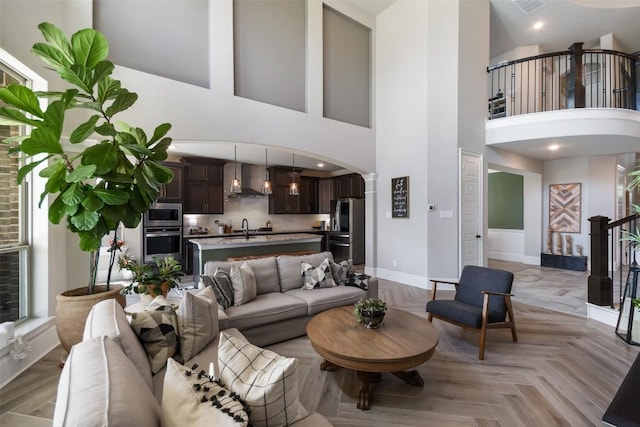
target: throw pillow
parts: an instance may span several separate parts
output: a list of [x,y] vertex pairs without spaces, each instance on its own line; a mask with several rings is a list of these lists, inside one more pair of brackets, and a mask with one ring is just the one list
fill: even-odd
[[216,382],[212,381],[203,371],[197,372],[169,359],[163,385],[163,396],[161,406],[163,423],[164,427],[200,426],[233,427],[247,426],[249,417],[245,409],[246,403],[236,394],[229,391]]
[[245,400],[250,409],[250,422],[254,427],[279,426],[287,426],[299,419],[305,414],[298,400],[297,381],[296,375],[297,359],[280,356],[274,352],[260,348],[226,333],[221,330],[218,352],[218,361],[220,369],[220,378],[227,387]]
[[[131,361],[118,345],[105,335],[80,342],[72,347],[62,370],[58,384],[53,421],[53,426],[104,426],[135,427],[156,427],[161,425],[161,408]],[[7,424],[12,423],[7,419]]]
[[241,264],[243,265],[234,264],[231,266],[230,275],[234,292],[234,305],[237,306],[244,304],[254,299],[257,295],[257,287],[254,272],[247,262]]
[[166,299],[163,295],[157,295],[146,308],[145,310],[148,311],[153,311],[162,306],[171,306],[171,305]]
[[122,348],[127,356],[133,363],[140,372],[149,388],[153,391],[152,374],[149,359],[145,350],[136,334],[131,328],[130,323],[121,305],[114,299],[108,299],[95,304],[90,311],[85,324],[83,336],[83,340],[87,340],[91,338],[105,336],[109,337]]
[[368,288],[368,281],[369,275],[363,274],[352,273],[348,278],[346,285],[347,286],[351,286],[358,287],[362,289],[367,290]]
[[337,285],[346,285],[348,280],[348,276],[352,273],[353,263],[353,259],[347,259],[349,260],[344,260],[339,263],[334,262],[333,260],[329,260],[332,275]]
[[155,310],[132,313],[131,318],[131,327],[137,335],[145,350],[150,363],[151,371],[154,375],[158,372],[165,366],[167,359],[171,357],[176,353],[178,346],[178,339],[176,333],[178,327],[175,312],[169,305],[159,307]]
[[218,304],[224,309],[226,309],[234,305],[234,290],[229,273],[221,269],[217,268],[213,275],[202,275],[201,278],[204,287],[210,287],[214,290]]
[[213,340],[215,339],[219,331],[218,320],[218,307],[215,293],[209,286],[195,293],[186,292],[183,299],[177,311],[178,333],[180,348],[180,355],[183,361],[188,361],[197,354]]
[[322,288],[335,287],[336,283],[332,275],[330,265],[330,260],[326,257],[318,267],[314,267],[310,264],[305,262],[301,262],[301,268],[303,279],[303,285],[302,289],[307,289]]

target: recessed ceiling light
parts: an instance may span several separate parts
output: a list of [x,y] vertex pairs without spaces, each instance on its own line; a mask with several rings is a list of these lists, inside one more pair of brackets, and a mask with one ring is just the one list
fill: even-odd
[[544,25],[545,24],[541,21],[537,21],[539,22],[534,23],[533,28],[537,30],[541,29]]
[[553,144],[548,147],[549,150],[554,151],[559,149],[559,145],[555,144]]
[[318,163],[317,166],[322,168],[323,166],[324,168],[324,163]]

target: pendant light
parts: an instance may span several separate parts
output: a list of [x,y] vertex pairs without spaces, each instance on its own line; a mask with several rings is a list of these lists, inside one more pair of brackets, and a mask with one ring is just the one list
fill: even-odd
[[234,146],[234,178],[231,184],[230,191],[230,193],[241,193],[242,191],[241,183],[239,179],[237,177],[237,146]]
[[290,180],[289,191],[289,195],[296,196],[300,195],[299,194],[299,178],[300,174],[295,171],[295,154],[292,154],[293,158],[292,163],[292,171],[290,174],[291,182]]
[[268,149],[265,149],[265,179],[262,185],[261,192],[266,195],[272,194],[272,187],[270,179],[269,181],[268,162],[267,153]]

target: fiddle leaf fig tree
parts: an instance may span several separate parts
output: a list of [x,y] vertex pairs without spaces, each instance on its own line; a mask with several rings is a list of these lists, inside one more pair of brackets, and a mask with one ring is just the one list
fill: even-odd
[[[49,222],[57,224],[64,220],[68,229],[79,236],[81,250],[90,252],[89,294],[94,292],[101,239],[114,230],[113,249],[118,246],[116,230],[121,221],[129,229],[138,226],[142,215],[157,199],[161,185],[173,180],[173,173],[160,162],[166,159],[171,139],[166,136],[171,127],[169,123],[159,124],[150,137],[141,129],[113,119],[117,114],[130,108],[137,101],[137,94],[129,91],[111,76],[115,65],[107,59],[109,47],[105,36],[93,29],[83,29],[75,33],[69,40],[57,26],[45,22],[38,26],[46,42],[34,44],[32,51],[71,86],[63,92],[34,92],[23,85],[12,85],[0,89],[0,125],[27,125],[28,135],[6,138],[3,142],[11,145],[10,154],[19,156],[23,162],[18,174],[18,183],[22,183],[25,177],[40,164],[46,165],[38,174],[47,181],[40,197],[40,206],[49,194],[54,198],[48,209]],[[76,109],[88,110],[92,115],[63,138],[64,123],[67,113]],[[49,99],[46,110],[41,109],[40,98]]]

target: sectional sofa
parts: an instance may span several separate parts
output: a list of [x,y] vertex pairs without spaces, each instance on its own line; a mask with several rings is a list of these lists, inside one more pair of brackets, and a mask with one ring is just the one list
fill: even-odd
[[[175,312],[166,304],[152,315],[164,318],[156,326],[160,334],[153,337],[139,335],[146,325],[136,327],[137,312],[129,319],[120,305],[114,300],[102,301],[93,307],[87,319],[82,342],[72,348],[65,363],[58,386],[53,426],[93,426],[112,425],[122,427],[217,425],[243,425],[236,400],[238,395],[246,396],[246,403],[253,409],[243,416],[254,426],[288,425],[299,427],[324,427],[332,425],[319,413],[309,414],[298,401],[297,359],[284,357],[258,347],[304,335],[307,322],[317,313],[331,308],[354,303],[361,298],[377,296],[377,280],[369,278],[367,290],[351,286],[314,289],[302,289],[301,262],[317,265],[332,254],[327,252],[305,256],[289,256],[271,257],[247,261],[255,274],[256,296],[244,304],[221,310],[214,292],[210,287],[187,293]],[[149,350],[169,335],[166,330],[172,316],[177,316],[170,331],[179,337],[176,355],[182,359],[182,364],[175,363],[171,354],[164,353],[168,345],[164,341],[160,353]],[[221,379],[227,391],[223,398],[206,389],[195,389],[194,385],[208,380],[195,373],[207,369],[217,379]],[[232,263],[212,262],[205,266],[205,272],[213,273],[216,268],[230,268]],[[222,400],[224,412],[214,408]],[[232,413],[237,416],[238,424],[230,417]],[[254,389],[238,391],[249,385]],[[215,390],[217,385],[206,383]]]

